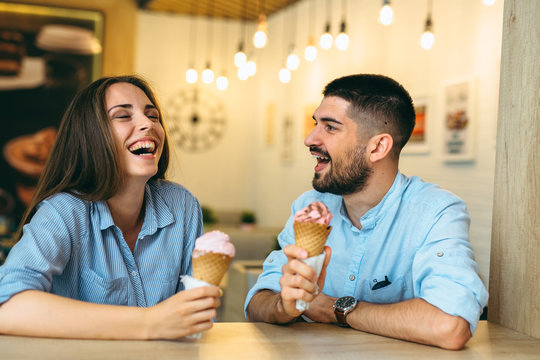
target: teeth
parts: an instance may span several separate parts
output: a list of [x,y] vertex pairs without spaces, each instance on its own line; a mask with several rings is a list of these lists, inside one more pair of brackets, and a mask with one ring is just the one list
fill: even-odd
[[140,141],[138,142],[137,142],[131,146],[130,146],[128,150],[131,152],[138,151],[136,150],[143,149],[147,149],[150,153],[154,151],[156,146],[154,142],[152,141]]
[[324,160],[329,160],[329,158],[328,157],[320,156],[322,155],[317,155],[313,154],[312,156],[317,159]]

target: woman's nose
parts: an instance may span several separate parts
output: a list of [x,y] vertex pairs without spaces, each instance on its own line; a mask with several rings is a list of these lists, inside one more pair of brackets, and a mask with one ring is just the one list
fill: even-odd
[[141,115],[141,117],[138,127],[140,131],[146,131],[152,129],[154,122],[149,118],[145,115]]

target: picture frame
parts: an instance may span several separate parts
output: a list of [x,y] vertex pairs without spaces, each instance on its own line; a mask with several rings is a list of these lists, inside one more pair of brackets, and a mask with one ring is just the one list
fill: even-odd
[[7,232],[13,231],[20,217],[30,202],[38,179],[50,152],[62,117],[69,103],[78,91],[102,75],[102,49],[105,21],[104,13],[96,10],[74,9],[56,6],[17,3],[0,1],[0,106],[2,110],[2,120],[8,125],[8,129],[0,133],[0,171],[3,175],[0,181],[0,205],[0,216],[8,223]]
[[429,153],[428,132],[431,108],[427,97],[420,97],[413,99],[413,103],[416,117],[415,120],[415,126],[412,132],[410,139],[404,147],[402,151],[403,154],[409,154],[421,155]]
[[474,80],[465,78],[446,82],[443,85],[443,101],[442,130],[443,158],[445,162],[470,162],[474,161],[475,138],[474,140],[475,118],[473,104],[475,103],[474,94]]

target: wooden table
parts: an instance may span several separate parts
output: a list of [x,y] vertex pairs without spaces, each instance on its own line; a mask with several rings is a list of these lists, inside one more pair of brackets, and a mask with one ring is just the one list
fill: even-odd
[[218,323],[199,340],[157,341],[118,341],[70,340],[0,336],[0,359],[5,360],[32,359],[44,360],[49,359],[172,359],[256,359],[341,359],[439,359],[540,359],[540,340],[526,336],[512,330],[482,320],[474,337],[468,343],[465,349],[460,351],[450,351],[364,333],[331,325],[299,323],[288,326],[282,326],[259,323]]

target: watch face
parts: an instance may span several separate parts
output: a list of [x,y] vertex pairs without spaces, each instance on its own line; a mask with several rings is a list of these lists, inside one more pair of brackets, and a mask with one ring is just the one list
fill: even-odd
[[345,296],[338,299],[335,304],[337,308],[346,310],[347,309],[354,306],[355,305],[357,301],[354,297],[350,296]]

